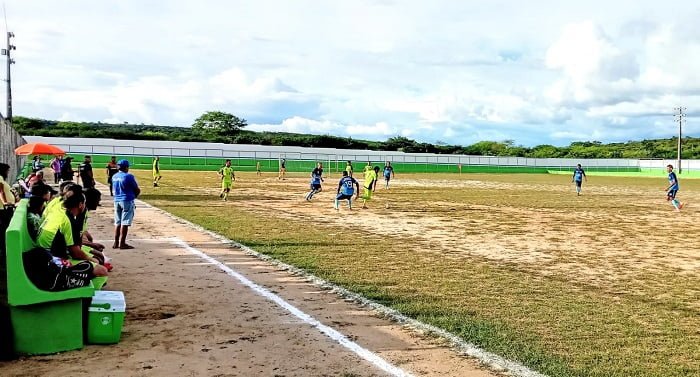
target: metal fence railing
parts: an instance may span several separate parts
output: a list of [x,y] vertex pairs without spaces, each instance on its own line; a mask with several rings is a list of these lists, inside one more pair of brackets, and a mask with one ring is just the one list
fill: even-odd
[[[79,139],[41,138],[62,148],[70,154],[79,155],[84,154],[108,156],[131,156],[136,159],[137,164],[146,164],[148,159],[154,156],[160,156],[164,165],[201,166],[220,165],[224,159],[232,159],[235,165],[241,167],[254,167],[259,161],[263,168],[276,169],[281,159],[286,159],[291,165],[288,169],[313,167],[314,162],[323,162],[331,170],[343,170],[346,160],[362,166],[368,161],[375,165],[382,165],[386,161],[410,167],[412,171],[455,171],[466,168],[480,167],[507,170],[507,169],[540,171],[545,170],[569,170],[579,163],[589,170],[624,171],[634,171],[662,169],[668,164],[676,164],[671,160],[606,159],[537,158],[492,156],[448,155],[357,150],[337,150],[325,148],[279,147],[266,146],[168,142],[158,141],[130,141],[103,139]],[[684,170],[700,170],[700,160],[686,160],[681,163]]]

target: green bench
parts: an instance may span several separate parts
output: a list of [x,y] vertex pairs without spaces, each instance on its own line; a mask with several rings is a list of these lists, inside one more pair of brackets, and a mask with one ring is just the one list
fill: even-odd
[[90,300],[94,293],[93,285],[57,292],[39,290],[26,275],[22,255],[36,246],[29,234],[27,226],[27,210],[28,200],[24,199],[18,204],[6,233],[7,287],[8,301],[14,336],[14,349],[17,354],[48,354],[83,348],[83,305],[85,300]]

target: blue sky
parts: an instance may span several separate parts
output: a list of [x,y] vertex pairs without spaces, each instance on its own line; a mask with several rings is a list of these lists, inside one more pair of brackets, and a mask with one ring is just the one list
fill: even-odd
[[8,23],[17,47],[13,69],[14,114],[62,120],[120,122],[186,126],[206,110],[226,111],[247,119],[251,129],[339,135],[378,140],[400,135],[422,141],[469,144],[482,140],[511,140],[527,146],[542,144],[564,145],[577,140],[621,141],[673,136],[677,131],[671,112],[680,104],[691,112],[685,128],[688,135],[700,136],[700,123],[696,117],[700,104],[700,3],[685,1],[590,1],[586,2],[536,1],[421,1],[417,0],[291,1],[58,1],[6,0]]

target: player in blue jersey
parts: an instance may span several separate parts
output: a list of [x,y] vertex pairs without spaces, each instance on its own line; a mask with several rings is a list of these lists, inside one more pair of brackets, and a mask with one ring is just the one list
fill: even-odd
[[352,209],[352,198],[354,193],[356,200],[359,195],[359,185],[358,181],[354,178],[349,176],[347,170],[342,172],[343,177],[340,179],[337,191],[337,195],[335,201],[334,208],[339,211],[339,200],[348,200],[349,209]]
[[669,185],[666,189],[667,195],[667,201],[670,201],[676,210],[679,211],[683,208],[684,204],[679,201],[676,197],[676,195],[679,189],[679,185],[678,180],[676,175],[673,171],[673,166],[669,164],[667,167]]
[[305,198],[308,202],[312,199],[313,195],[317,193],[322,191],[322,187],[321,184],[324,180],[322,174],[323,176],[323,165],[319,162],[316,167],[311,173],[310,192],[306,194]]
[[576,186],[576,189],[577,195],[581,195],[581,188],[583,180],[585,179],[587,183],[587,178],[585,172],[582,168],[581,164],[577,164],[577,166],[574,171],[572,179],[572,182],[574,182]]
[[391,162],[388,161],[387,160],[383,170],[383,174],[385,181],[385,189],[389,189],[389,185],[390,179],[395,177],[394,170],[392,166],[391,167]]

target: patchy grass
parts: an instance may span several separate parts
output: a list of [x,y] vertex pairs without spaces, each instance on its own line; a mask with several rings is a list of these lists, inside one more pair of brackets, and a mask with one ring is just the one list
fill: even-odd
[[698,219],[692,203],[700,203],[700,182],[681,179],[681,199],[692,201],[687,211],[677,215],[664,200],[665,179],[593,177],[584,186],[584,196],[577,198],[567,176],[547,175],[399,175],[389,191],[378,189],[370,210],[337,213],[330,208],[334,184],[327,180],[326,189],[311,204],[300,200],[308,183],[307,175],[293,174],[285,181],[242,173],[229,203],[217,199],[217,179],[213,173],[167,172],[160,188],[148,187],[148,172],[135,172],[144,187],[143,200],[271,256],[294,265],[422,321],[444,328],[468,341],[551,376],[700,376],[700,259]]

